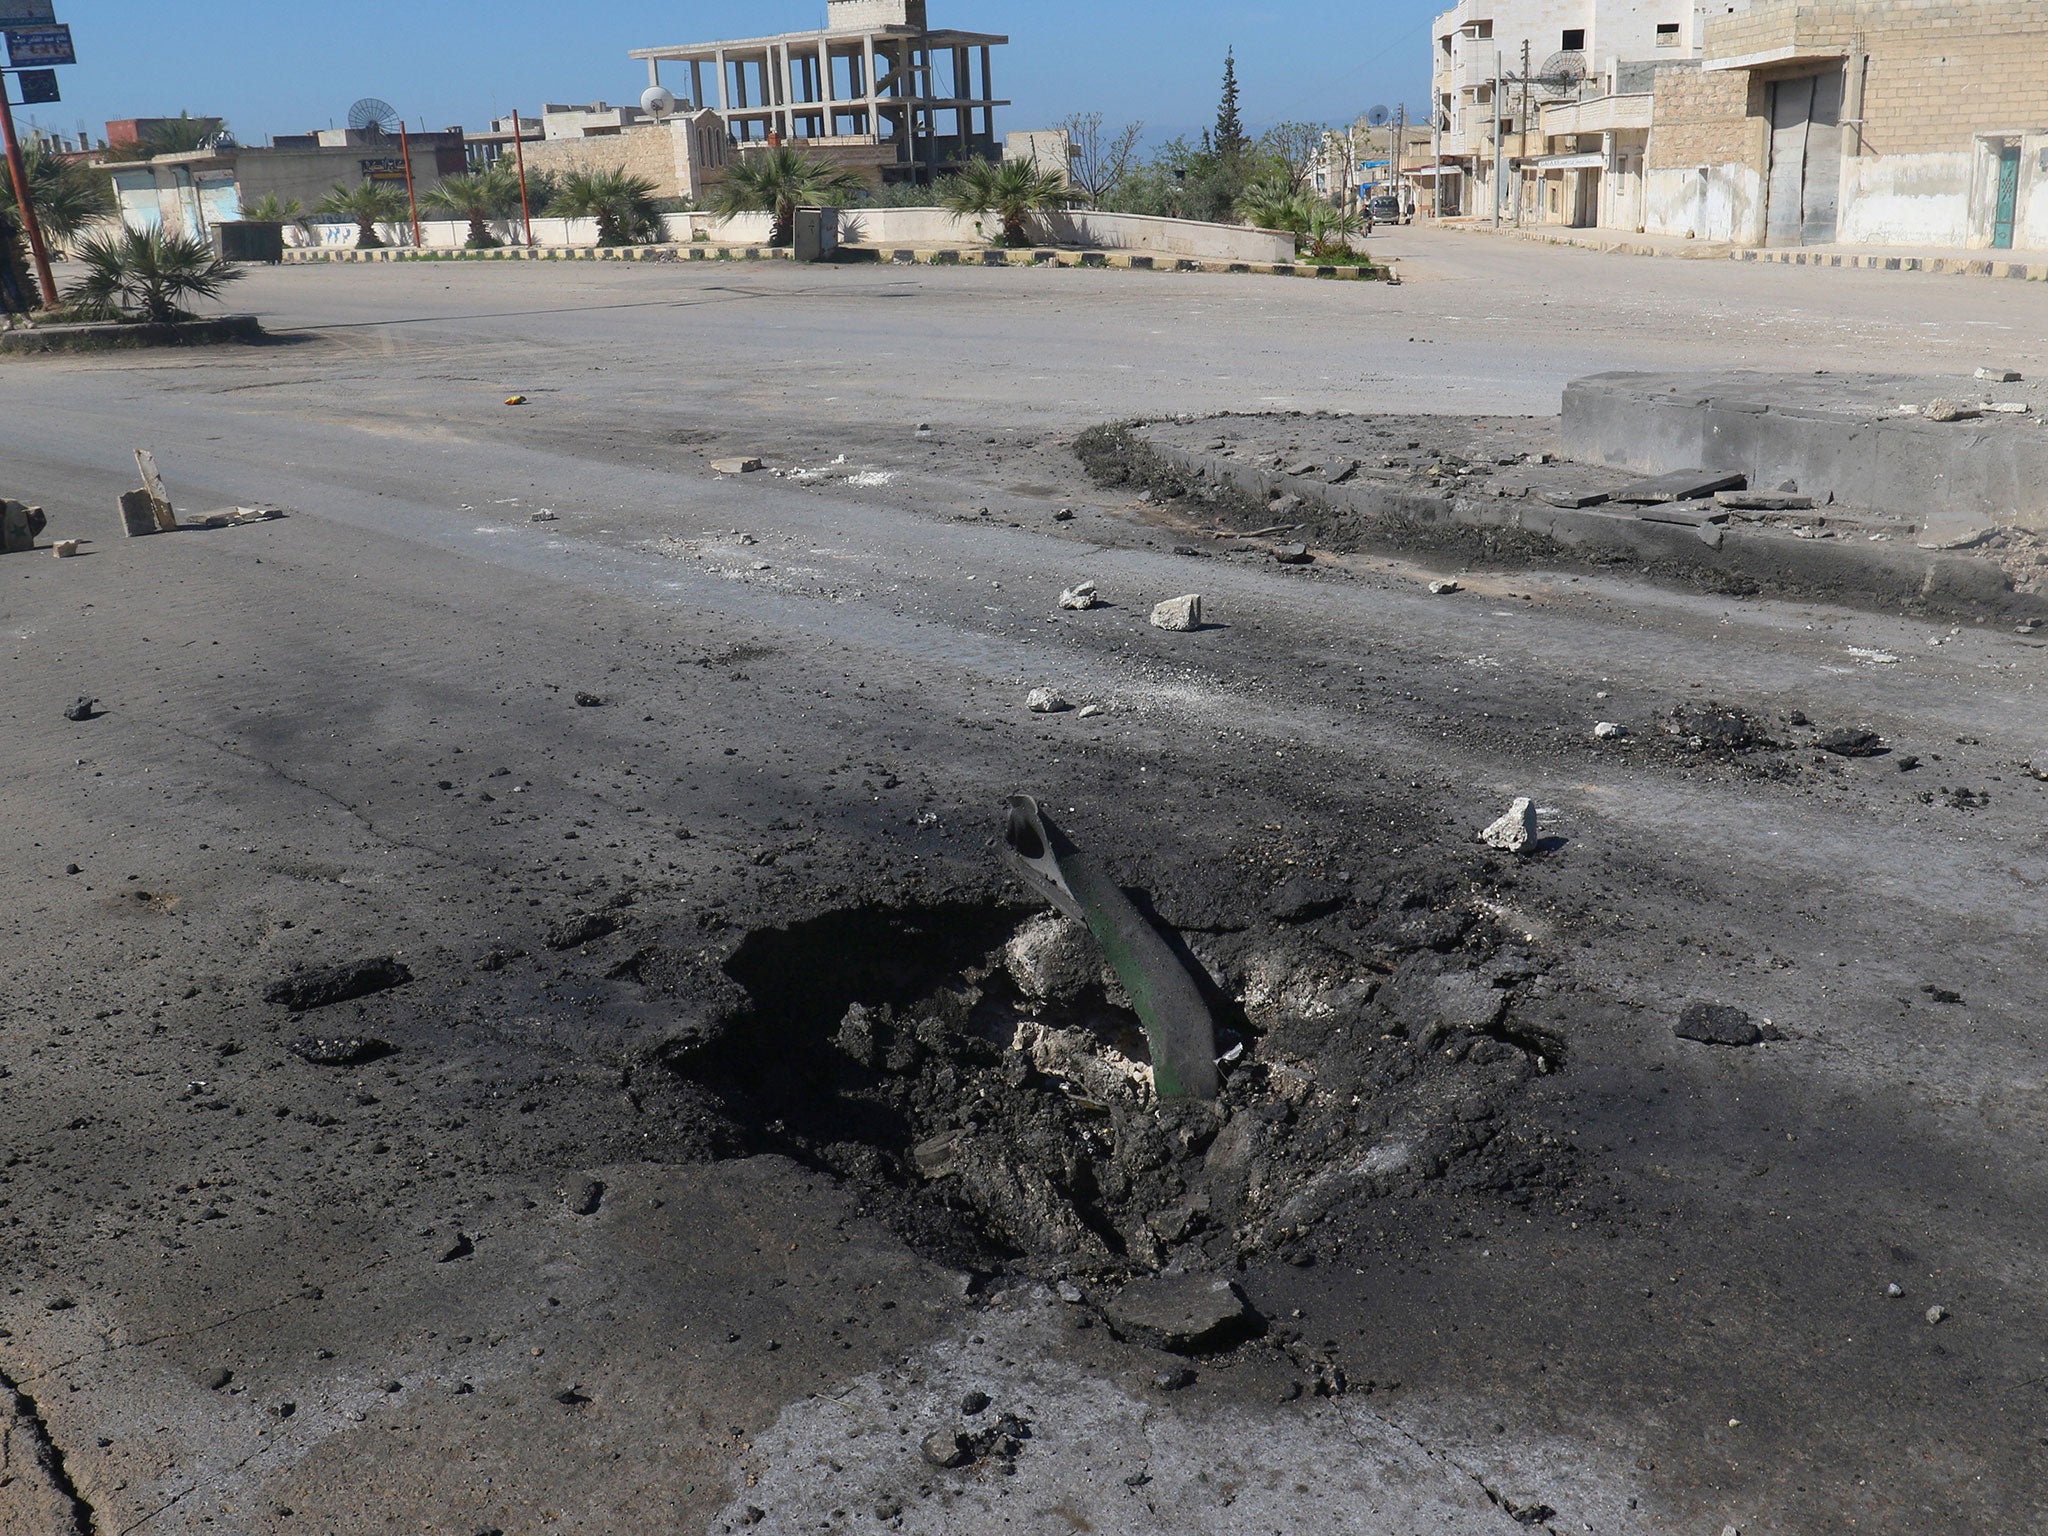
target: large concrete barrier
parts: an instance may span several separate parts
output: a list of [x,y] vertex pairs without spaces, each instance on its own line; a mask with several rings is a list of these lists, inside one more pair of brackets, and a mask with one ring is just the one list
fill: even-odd
[[[1923,542],[1940,542],[1989,525],[2048,528],[2048,437],[2031,387],[1912,376],[1608,373],[1576,381],[1565,391],[1561,435],[1565,455],[1578,461],[1657,474],[1693,468],[1744,474],[1756,490],[1792,488],[1817,498],[1910,518],[1921,525]],[[1990,414],[1943,423],[1903,412],[1901,406],[1925,407],[1939,397],[1965,406],[2009,402],[2034,406],[2026,414]]]

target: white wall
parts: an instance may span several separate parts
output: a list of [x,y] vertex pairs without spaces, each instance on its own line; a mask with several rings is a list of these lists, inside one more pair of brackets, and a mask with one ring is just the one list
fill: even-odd
[[1705,241],[1746,244],[1763,243],[1766,188],[1762,177],[1748,166],[1728,164],[1709,168],[1704,178],[1694,168],[1651,170],[1645,173],[1644,218],[1646,232],[1691,237]]
[[[1225,261],[1287,263],[1296,260],[1293,236],[1271,231],[1137,215],[1075,211],[1036,218],[1030,230],[1033,239],[1054,245]],[[839,243],[884,248],[962,247],[988,243],[976,232],[976,222],[937,208],[861,208],[839,210]],[[705,212],[665,216],[669,242],[690,245],[702,231],[712,246],[764,246],[772,236],[772,218],[766,214],[743,214],[727,220]],[[597,244],[594,220],[533,219],[534,239],[543,247],[588,247]],[[354,248],[358,227],[352,222],[312,221],[303,232],[287,229],[289,244],[334,249]],[[423,220],[424,250],[453,250],[465,246],[469,231],[467,220]],[[410,223],[379,225],[379,234],[390,246],[411,247],[414,237]],[[524,233],[519,220],[494,223],[492,232],[509,245]]]

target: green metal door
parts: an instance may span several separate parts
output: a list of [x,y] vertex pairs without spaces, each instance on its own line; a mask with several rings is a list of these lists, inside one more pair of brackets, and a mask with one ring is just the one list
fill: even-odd
[[2009,144],[2000,148],[1998,161],[1996,209],[1992,245],[1998,249],[2012,249],[2014,244],[2021,153],[2018,145]]

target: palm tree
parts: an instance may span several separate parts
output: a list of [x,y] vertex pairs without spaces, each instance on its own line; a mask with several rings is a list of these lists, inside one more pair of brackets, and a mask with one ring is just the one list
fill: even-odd
[[281,199],[273,193],[242,209],[244,219],[256,222],[273,222],[283,224],[298,224],[304,217],[304,206],[298,199]]
[[366,181],[354,187],[338,183],[314,210],[320,216],[354,221],[358,227],[357,249],[380,248],[384,243],[377,233],[377,224],[396,222],[406,215],[408,207],[405,197],[393,187]]
[[1020,246],[1027,243],[1025,223],[1032,215],[1058,210],[1070,204],[1075,196],[1064,179],[1055,172],[1043,170],[1030,160],[1012,159],[999,163],[976,161],[941,187],[941,205],[963,217],[993,215],[1001,221],[1003,245]]
[[63,291],[65,300],[89,317],[105,319],[141,319],[153,324],[171,324],[187,317],[179,301],[195,298],[216,299],[227,284],[240,278],[241,272],[217,258],[209,243],[159,230],[125,230],[85,238],[74,255],[86,272]]
[[447,177],[421,200],[426,207],[469,221],[468,248],[481,250],[496,247],[500,242],[491,234],[490,221],[516,214],[521,208],[521,192],[514,172],[502,165],[495,165],[479,172]]
[[801,205],[838,203],[851,197],[865,186],[860,178],[826,161],[810,157],[789,146],[773,146],[761,152],[746,155],[713,190],[707,207],[725,219],[746,212],[766,212],[773,216],[772,246],[792,245],[795,210]]
[[[114,216],[118,210],[109,176],[85,165],[65,159],[32,143],[22,146],[23,163],[37,219],[46,237],[55,243],[67,243],[91,225]],[[6,213],[18,224],[12,179],[0,174],[0,213]]]
[[141,159],[151,159],[169,155],[194,152],[208,147],[209,141],[226,132],[227,126],[223,119],[206,117],[194,118],[187,110],[176,119],[158,120],[142,135],[138,147]]
[[1352,239],[1364,232],[1364,215],[1357,211],[1318,201],[1311,207],[1306,234],[1311,253],[1318,256],[1349,256],[1353,254]]
[[656,205],[656,184],[619,169],[574,172],[564,177],[550,210],[559,218],[593,218],[597,221],[599,245],[608,247],[643,243],[658,238],[664,227]]
[[1311,200],[1296,190],[1286,179],[1262,179],[1245,188],[1236,201],[1235,212],[1239,218],[1256,227],[1292,234],[1299,240],[1309,234],[1314,213]]

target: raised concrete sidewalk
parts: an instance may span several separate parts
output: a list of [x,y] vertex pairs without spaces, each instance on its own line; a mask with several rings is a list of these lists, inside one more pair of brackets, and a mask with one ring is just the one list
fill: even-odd
[[2048,282],[2048,252],[1971,250],[1929,247],[1825,245],[1794,248],[1753,248],[1665,235],[1636,234],[1606,229],[1576,229],[1547,226],[1494,226],[1487,220],[1446,219],[1434,224],[1438,228],[1621,254],[1700,260],[1732,260],[1749,263],[1991,277]]

